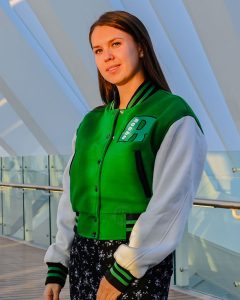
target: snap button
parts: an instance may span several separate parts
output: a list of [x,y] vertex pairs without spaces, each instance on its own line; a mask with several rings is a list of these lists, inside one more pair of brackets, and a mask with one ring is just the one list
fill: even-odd
[[96,237],[96,232],[93,232],[92,235],[94,237]]
[[99,187],[95,186],[95,191],[98,192],[98,188]]
[[98,160],[98,164],[102,163],[101,162],[101,160]]

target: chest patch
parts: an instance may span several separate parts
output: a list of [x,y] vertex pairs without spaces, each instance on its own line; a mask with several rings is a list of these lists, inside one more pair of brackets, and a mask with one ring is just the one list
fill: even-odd
[[129,142],[133,141],[142,142],[147,134],[150,130],[152,126],[156,119],[157,118],[146,116],[135,116],[127,125],[121,135],[119,139],[119,142]]

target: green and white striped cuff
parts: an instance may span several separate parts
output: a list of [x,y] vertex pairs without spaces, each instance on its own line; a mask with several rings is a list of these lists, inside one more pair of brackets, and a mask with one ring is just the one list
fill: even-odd
[[130,272],[122,267],[116,262],[115,262],[113,266],[108,271],[105,275],[105,277],[113,286],[119,290],[119,291],[124,292],[134,279],[136,279]]

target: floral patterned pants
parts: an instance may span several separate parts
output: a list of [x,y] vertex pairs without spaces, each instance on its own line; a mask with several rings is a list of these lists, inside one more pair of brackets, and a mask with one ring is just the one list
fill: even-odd
[[[109,268],[113,265],[114,261],[113,254],[121,243],[126,243],[126,241],[116,240],[111,240],[107,241],[90,239],[81,237],[76,234],[74,238],[70,253],[69,273],[70,289],[70,294],[71,300],[95,300],[99,284],[101,279]],[[147,300],[167,300],[170,282],[173,270],[173,255],[171,254],[159,264],[148,270],[142,278],[136,280],[130,285],[125,293],[121,295],[118,299]]]

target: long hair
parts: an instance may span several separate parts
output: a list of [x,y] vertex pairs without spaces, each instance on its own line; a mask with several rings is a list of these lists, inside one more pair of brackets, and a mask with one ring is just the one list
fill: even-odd
[[[91,37],[94,29],[98,26],[108,26],[116,28],[125,32],[129,34],[133,37],[134,41],[142,47],[144,55],[142,59],[143,67],[146,78],[150,79],[154,83],[160,88],[167,91],[170,91],[170,89],[165,78],[158,61],[155,53],[153,47],[150,37],[146,28],[142,22],[135,16],[125,11],[110,11],[101,15],[97,21],[93,23],[90,28],[89,35],[89,41],[92,48]],[[98,77],[100,94],[102,99],[106,104],[117,98],[119,99],[118,91],[115,85],[105,80],[102,76],[98,69]]]

